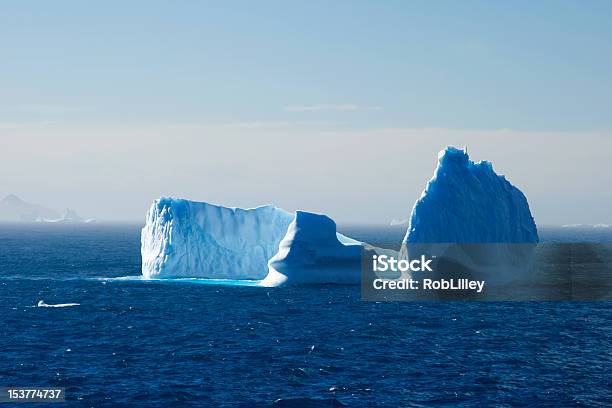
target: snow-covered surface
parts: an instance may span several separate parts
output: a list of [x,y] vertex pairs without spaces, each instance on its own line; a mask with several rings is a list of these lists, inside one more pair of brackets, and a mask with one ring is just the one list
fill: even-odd
[[437,170],[412,210],[409,227],[404,242],[411,243],[458,243],[529,243],[538,242],[537,229],[526,198],[520,190],[512,185],[503,175],[497,175],[494,171],[491,163],[486,161],[475,163],[469,159],[467,152],[453,147],[448,147],[439,153]]
[[146,224],[142,230],[141,237],[142,273],[145,278],[173,278],[188,277],[224,279],[261,279],[266,277],[268,260],[277,252],[279,243],[285,234],[293,216],[285,211],[270,205],[249,209],[231,208],[200,202],[170,198],[160,198],[153,203],[147,215]]
[[279,251],[269,262],[269,272],[267,277],[260,283],[264,286],[323,283],[350,284],[358,284],[360,279],[361,256],[363,248],[362,243],[337,233],[335,221],[324,215],[297,211],[294,219],[280,244]]

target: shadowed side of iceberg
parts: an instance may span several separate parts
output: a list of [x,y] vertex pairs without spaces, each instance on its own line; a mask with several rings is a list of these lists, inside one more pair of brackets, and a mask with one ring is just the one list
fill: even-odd
[[266,277],[268,260],[277,252],[279,244],[293,218],[288,212],[270,205],[249,209],[232,208],[181,199],[167,198],[160,198],[153,203],[147,215],[146,223],[141,234],[142,273],[145,278],[184,278],[245,279],[258,280]]
[[305,284],[323,284],[327,283],[342,284],[359,284],[362,253],[364,247],[362,243],[337,233],[335,221],[324,215],[297,211],[293,220],[280,244],[278,253],[268,262],[269,273],[261,283],[262,286],[271,286]]
[[446,242],[477,243],[537,243],[539,239],[535,222],[530,211],[526,196],[502,175],[496,174],[491,163],[487,161],[474,162],[470,160],[466,151],[449,146],[438,154],[438,164],[433,177],[414,206],[411,214],[409,227],[404,239],[404,243],[442,243]]
[[413,208],[408,229],[403,242],[400,257],[406,259],[412,259],[424,254],[433,259],[434,274],[411,274],[415,278],[432,278],[436,279],[465,278],[485,280],[488,287],[528,281],[532,275],[532,263],[533,251],[539,240],[536,226],[525,195],[503,176],[496,174],[491,163],[486,161],[472,162],[466,151],[452,147],[448,147],[439,153],[437,169]]

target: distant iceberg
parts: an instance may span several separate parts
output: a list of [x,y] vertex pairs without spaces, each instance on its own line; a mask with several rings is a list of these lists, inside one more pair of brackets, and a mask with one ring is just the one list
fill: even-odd
[[51,219],[47,219],[39,220],[39,222],[56,223],[93,223],[97,221],[94,219],[85,219],[79,216],[74,209],[66,208],[63,212],[61,218]]
[[41,300],[37,303],[37,307],[59,308],[68,307],[80,306],[80,303],[73,303],[53,304],[47,304],[42,300]]
[[581,228],[585,229],[592,228],[596,229],[603,228],[603,229],[608,228],[612,228],[612,225],[608,224],[601,223],[597,224],[568,224],[562,225],[562,228]]
[[397,219],[392,219],[389,224],[391,226],[408,225],[409,223],[409,219],[399,219],[395,218]]

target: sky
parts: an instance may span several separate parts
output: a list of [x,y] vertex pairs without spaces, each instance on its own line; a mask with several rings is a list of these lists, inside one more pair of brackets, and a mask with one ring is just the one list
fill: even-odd
[[246,208],[271,202],[288,210],[302,209],[326,213],[340,222],[386,223],[407,217],[435,168],[437,152],[448,144],[467,146],[473,160],[487,159],[525,193],[538,224],[612,223],[609,157],[612,147],[612,1],[479,2],[431,1],[228,1],[58,2],[7,1],[0,11],[0,194],[15,193],[25,200],[56,208],[73,207],[83,216],[104,220],[141,221],[154,198],[169,195]]

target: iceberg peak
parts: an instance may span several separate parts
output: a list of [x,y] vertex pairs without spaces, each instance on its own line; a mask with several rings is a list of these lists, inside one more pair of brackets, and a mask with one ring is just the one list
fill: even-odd
[[439,165],[454,165],[452,164],[464,165],[469,162],[469,157],[467,152],[467,148],[461,149],[457,148],[453,146],[448,146],[444,149],[438,153],[438,159]]

